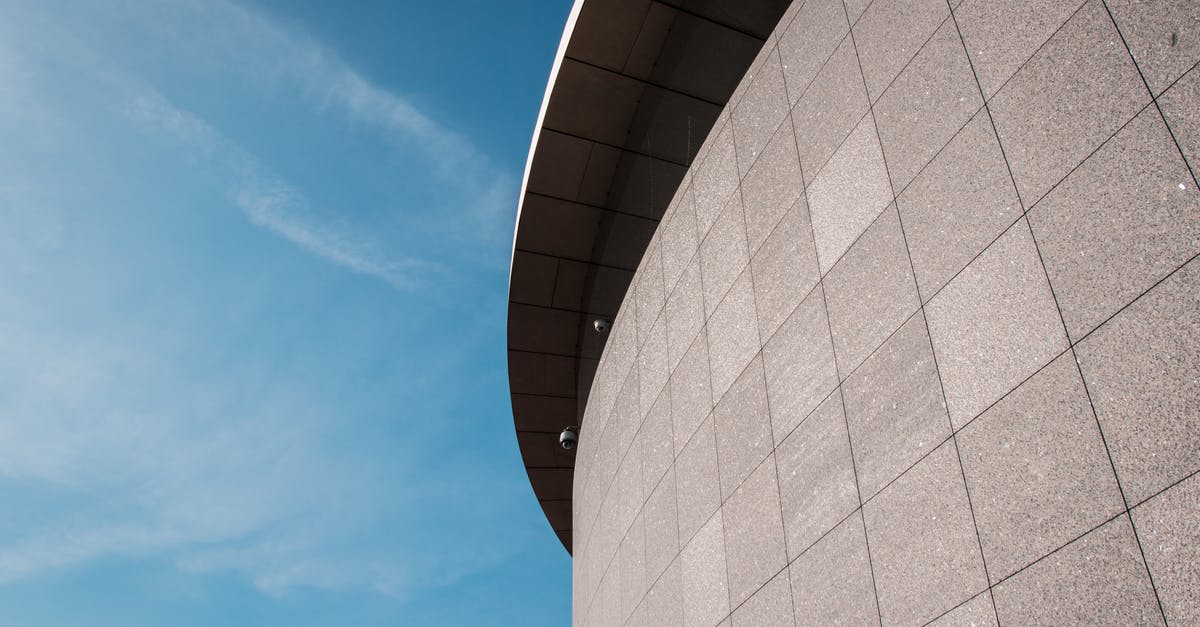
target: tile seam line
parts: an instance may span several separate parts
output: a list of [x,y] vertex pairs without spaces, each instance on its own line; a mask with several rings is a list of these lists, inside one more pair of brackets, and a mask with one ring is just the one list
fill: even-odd
[[[1032,211],[1056,190],[1073,174],[1078,170],[1119,134],[1155,103],[1147,101],[1139,105],[1136,110],[1110,134],[1101,141],[1075,164],[1060,178],[1051,185],[1039,196],[1031,202],[1022,201],[1026,208],[1023,213],[1027,214]],[[1185,170],[1188,164],[1184,159]]]
[[1045,46],[1067,26],[1090,0],[1082,0],[1070,15],[1019,65],[1013,71],[995,90],[991,97],[984,91],[971,52],[953,9],[951,9],[951,15],[967,57],[968,63],[980,94],[984,101],[984,109],[987,113],[994,134],[1011,181],[1022,210],[1022,215],[1026,214],[1031,205],[1026,204],[1016,180],[994,117],[991,111],[991,101],[1004,90],[1011,81],[1039,54]]
[[[713,341],[708,340],[708,385],[709,393],[713,393],[713,407],[708,416],[713,419],[713,464],[716,469],[716,511],[713,515],[721,514],[721,561],[725,561],[725,603],[726,613],[718,622],[733,614],[733,587],[730,582],[730,543],[728,543],[728,530],[725,524],[725,517],[721,510],[725,508],[725,501],[721,494],[721,453],[716,444],[716,407],[718,403],[713,392],[716,388],[713,383]],[[742,180],[739,176],[737,187],[730,196],[732,198],[735,192],[738,198],[738,212],[742,217],[742,232],[746,249],[750,247],[750,236],[746,231],[746,223],[745,202],[742,196]],[[742,167],[738,154],[738,131],[733,127],[738,125],[733,119],[733,112],[730,112],[730,140],[733,144],[733,171],[740,174]],[[742,273],[750,274],[750,253],[746,251],[746,265],[721,296],[720,303],[713,306],[713,316],[733,290],[733,286],[742,278]],[[754,277],[750,276],[750,305],[754,307]],[[704,333],[708,334],[710,329],[708,322],[711,317],[706,310],[704,314]],[[734,379],[721,395],[723,400],[738,379]],[[695,438],[705,424],[701,419],[701,424],[690,438]],[[755,313],[755,334],[758,334],[757,323],[758,311],[756,306]],[[720,213],[708,230],[711,234],[717,220],[720,220]],[[705,521],[695,533],[701,533],[709,521]],[[751,367],[749,363],[743,366],[742,372]],[[754,363],[754,358],[750,357],[750,363]],[[704,273],[701,268],[701,282]],[[762,352],[761,345],[757,352]],[[751,89],[748,84],[746,90]],[[746,172],[751,171],[748,166]],[[676,509],[677,516],[680,510]],[[686,612],[683,617],[686,621]]]
[[[975,110],[963,125],[956,129],[954,133],[921,167],[905,185],[898,192],[894,192],[893,197],[893,201],[899,209],[899,198],[933,162],[975,118],[983,109],[985,105],[981,105],[978,109]],[[820,165],[818,171],[814,176],[813,183],[824,171],[825,167],[832,158],[832,154],[828,159]],[[834,154],[839,150],[852,133],[853,128],[839,143],[834,150]],[[835,259],[829,269],[832,270],[845,256],[845,251],[836,259]],[[855,123],[855,127],[862,123],[871,112],[869,109]],[[847,251],[855,245],[862,236],[862,232],[847,246]],[[886,211],[886,205],[872,220],[871,225]],[[881,152],[883,154],[882,145],[882,140],[879,140]],[[889,184],[891,187],[890,173],[889,171]],[[810,185],[805,185],[806,189]]]
[[[1138,297],[1134,299],[1125,305],[1121,310],[1122,310],[1126,307],[1127,307],[1134,302],[1140,298],[1140,294],[1139,297]],[[1164,277],[1157,282],[1156,283],[1155,285],[1157,285],[1157,283],[1160,283],[1167,278],[1172,274],[1174,274],[1174,271],[1167,276],[1168,277]],[[1103,323],[1100,323],[1102,324],[1096,326],[1096,328],[1099,328],[1100,325],[1101,327]],[[1090,335],[1090,332],[1084,336],[1086,339],[1087,335]],[[1072,343],[1072,347],[1075,344],[1079,343],[1077,341],[1076,343]],[[1162,115],[1161,110],[1160,108],[1160,116]],[[1081,341],[1085,338],[1081,338],[1080,341]],[[1178,143],[1176,142],[1177,147],[1178,147]],[[1186,265],[1187,262],[1184,262],[1186,263],[1182,265]],[[1144,291],[1142,295],[1146,294],[1145,293]],[[1149,288],[1148,290],[1145,291],[1149,291]],[[1175,269],[1178,270],[1178,269],[1179,268]],[[1111,318],[1112,317],[1108,318],[1111,319]],[[1136,507],[1136,506],[1137,505],[1133,506]],[[1166,91],[1165,89],[1164,92]],[[1193,176],[1194,178],[1194,173]],[[1045,270],[1044,267],[1043,269]],[[1060,314],[1061,316],[1061,311]],[[1115,313],[1114,316],[1116,315]],[[1093,410],[1094,412],[1094,407]],[[1181,265],[1180,267],[1182,267]],[[960,35],[961,37],[961,34]],[[1019,218],[1018,219],[1019,221]],[[1127,510],[1128,512],[1128,509]]]
[[[829,53],[825,58],[818,66],[812,77],[805,85],[801,86],[799,93],[794,104],[790,98],[790,94],[788,104],[789,110],[794,110],[799,104],[800,100],[802,100],[831,59],[837,48],[841,46],[849,35],[849,28],[847,32],[842,34],[833,45]],[[787,82],[785,72],[785,88]],[[783,64],[781,53],[781,65]]]
[[1130,510],[1131,512],[1146,504],[1150,501],[1178,487],[1179,485],[1200,475],[1200,467],[1179,479],[1175,480],[1168,485],[1158,490],[1132,506]]
[[[888,86],[881,91],[878,99],[870,104],[870,114],[875,127],[877,141],[880,145],[880,151],[888,177],[889,188],[892,192],[892,203],[897,218],[913,284],[917,302],[917,311],[924,326],[939,386],[939,392],[941,396],[950,433],[949,440],[953,443],[953,447],[968,506],[968,512],[970,516],[985,580],[990,586],[991,578],[987,564],[987,559],[983,549],[974,506],[962,461],[953,422],[950,416],[948,401],[946,397],[944,385],[936,352],[933,346],[932,337],[928,321],[924,313],[924,302],[921,297],[920,286],[916,278],[916,273],[902,218],[900,214],[898,196],[896,189],[895,179],[888,164],[887,154],[883,149],[881,136],[875,111],[876,106],[890,88],[904,71],[903,68]],[[905,69],[910,65],[947,22],[954,24],[957,33],[957,23],[953,22],[952,7],[949,0],[947,0],[946,5],[948,14],[937,26],[908,62]],[[967,118],[967,120],[938,151],[940,153],[966,125],[970,123],[977,111]],[[861,73],[869,99],[871,93],[866,83],[865,72]],[[966,44],[962,44],[963,57],[967,58]],[[935,451],[942,446],[944,446],[944,442],[933,449]],[[903,328],[903,324],[892,333],[893,337],[899,328]],[[910,184],[916,175],[905,184]],[[882,489],[874,494],[882,494]],[[923,167],[932,161],[932,157]],[[861,57],[859,60],[861,72]],[[881,350],[882,345],[875,350]],[[866,525],[864,516],[864,530]]]
[[[1031,206],[1027,208],[1020,197],[1020,192],[1016,189],[1014,180],[1010,173],[1010,180],[1013,184],[1013,189],[1016,193],[1021,212],[971,258],[964,266],[956,271],[938,288],[926,299],[926,304],[932,301],[943,291],[977,259],[981,256],[1001,237],[1019,221],[1031,213],[1056,189],[1068,178],[1094,155],[1138,117],[1151,103],[1147,103],[1118,129],[1101,143],[1077,164],[1061,179],[1057,182]],[[992,128],[1003,156],[1003,147],[996,132],[995,127]]]
[[[732,607],[730,610],[718,623],[723,622],[726,618],[730,618],[740,609],[746,605],[776,577],[788,570],[789,564],[785,563],[783,567],[773,573],[768,577],[766,582],[760,585],[742,601],[738,603],[736,607]],[[793,610],[793,621],[795,616],[794,608]],[[789,588],[790,586],[790,575],[789,578]]]
[[[1038,370],[1033,372],[1034,373],[1029,376],[1028,376],[1023,380],[1014,386],[1014,388],[1009,390],[1006,394],[1002,395],[1000,399],[998,399],[990,405],[986,407],[981,411],[965,423],[959,429],[955,431],[955,435],[957,432],[965,429],[977,420],[984,413],[986,413],[986,411],[990,410],[991,407],[996,405],[1004,399],[1008,398],[1009,395],[1012,394],[1013,390],[1020,387],[1023,384],[1041,372],[1048,366],[1057,359],[1061,357],[1068,352],[1068,348],[1064,348],[1063,352],[1057,353],[1055,357],[1050,359],[1050,360],[1041,366],[1039,366]],[[932,449],[930,453],[927,453],[921,456],[918,460],[914,461],[912,465],[905,468],[905,470],[900,472],[900,474],[892,479],[890,479],[888,483],[883,485],[882,488],[879,489],[873,494],[867,500],[863,502],[864,507],[866,502],[874,501],[877,496],[879,495],[891,485],[902,476],[912,469],[914,466],[918,465],[920,461],[922,461],[929,456],[932,451],[938,449],[950,440],[950,436],[949,436],[945,438],[940,442],[938,442],[937,446]],[[807,548],[806,546],[798,555],[797,553],[796,559],[792,559],[790,563],[795,561],[801,556],[808,552],[808,550],[812,548],[817,543],[821,541],[824,537],[828,536],[828,533],[833,530],[836,526],[840,525],[852,515],[858,512],[858,510],[862,509],[862,505],[861,507],[855,509],[849,514],[848,514],[837,523],[839,524],[835,524],[833,528],[823,533],[821,537],[816,539],[818,540],[811,544],[809,544]],[[1154,494],[1145,498],[1145,499],[1138,503],[1134,504],[1130,510],[1140,506],[1146,502],[1151,500],[1154,496],[1157,496],[1168,490],[1179,483],[1181,483],[1194,475],[1200,473],[1200,471],[1196,471],[1191,474],[1188,474],[1188,476],[1183,478],[1161,490],[1157,491],[1159,492],[1154,492]],[[802,425],[808,417],[810,417],[812,412],[810,412],[795,428],[786,435],[784,436],[784,440],[794,432],[794,430],[798,429],[801,423]],[[838,390],[830,390],[830,392],[822,399],[822,403],[823,402],[829,399],[834,393],[834,392],[838,392]],[[972,595],[972,597],[967,599],[968,600],[963,603],[958,604],[960,605],[955,605],[955,607],[949,610],[947,610],[947,613],[952,610],[957,608],[961,605],[972,600],[970,599],[975,597],[973,596],[978,596],[979,591],[978,593],[977,591],[976,595]],[[919,311],[914,311],[912,315],[906,319],[904,323],[901,323],[901,327],[909,321],[911,320],[912,316],[917,315]],[[758,461],[758,463],[755,467],[761,466],[762,462],[767,460],[766,459],[768,458],[763,458],[763,460]],[[1009,577],[1004,578],[1004,579],[996,581],[996,585],[1001,584],[1003,580],[1007,580],[1008,578]],[[1120,515],[1120,513],[1119,513],[1107,520],[1105,522],[1108,522],[1116,518],[1116,516]],[[1166,276],[1164,276],[1163,279],[1158,281],[1158,282],[1162,282],[1166,280],[1170,275]],[[811,295],[811,293],[817,287],[815,287],[811,289],[810,290],[809,294],[804,298],[808,298],[808,295]],[[1176,269],[1176,272],[1178,269],[1182,269],[1183,265],[1187,265],[1187,262],[1184,262],[1184,264],[1180,266],[1182,267]],[[664,477],[659,478],[659,484],[661,484],[661,480],[665,478],[665,474],[664,473]],[[1093,531],[1097,527],[1093,527],[1093,529],[1089,531],[1085,532],[1085,536],[1087,532]],[[869,355],[868,358],[864,359],[864,364],[866,360],[871,359]],[[847,378],[854,375],[852,371],[850,376],[848,374]],[[778,476],[778,468],[776,468],[776,476]],[[875,352],[874,350],[871,354],[875,354],[876,351],[877,353],[877,347]],[[1133,305],[1133,301],[1130,301],[1129,305]],[[893,331],[892,335],[889,335],[889,340],[891,336],[895,334]],[[884,340],[883,344],[886,344],[887,340]],[[709,515],[709,519],[712,518],[712,515]],[[1171,274],[1175,274],[1173,270]],[[1103,323],[1099,325],[1103,327]],[[1081,338],[1079,341],[1085,340]],[[614,555],[614,559],[616,559],[616,555]],[[1039,556],[1039,560],[1035,560],[1037,561],[1041,561]],[[656,578],[655,583],[659,580],[657,579]],[[778,446],[776,446],[775,449],[778,449]],[[739,483],[738,488],[740,488],[740,484]],[[1147,289],[1147,292],[1151,290]],[[1052,554],[1055,551],[1051,551]],[[1016,572],[1012,573],[1016,575]],[[1013,575],[1009,575],[1010,578]],[[1031,562],[1031,566],[1032,564],[1034,562]],[[1102,526],[1104,523],[1104,522],[1103,523],[1102,521]],[[1015,226],[1015,222],[1014,220],[1014,224]],[[1196,255],[1196,256],[1200,256],[1200,255]],[[689,441],[690,443],[690,439],[689,437]],[[707,525],[707,521],[706,519],[706,523]],[[1072,542],[1074,541],[1070,541],[1068,542]],[[1134,302],[1136,299],[1135,297]],[[1087,335],[1091,335],[1091,332],[1090,334]],[[861,363],[859,366],[862,365]],[[1124,307],[1121,308],[1124,309]],[[1099,328],[1099,326],[1096,327]],[[1024,569],[1024,567],[1021,568]],[[1190,258],[1189,261],[1190,263]],[[1116,315],[1115,313],[1114,316]],[[698,334],[697,337],[698,339]],[[698,433],[698,428],[697,431]],[[656,490],[656,485],[655,488]],[[1062,548],[1061,546],[1060,549]],[[606,571],[607,573],[607,568]],[[740,603],[739,606],[740,608]],[[942,615],[938,616],[939,617]],[[935,619],[936,621],[936,616]]]
[[[957,19],[951,0],[947,0],[947,5],[950,12],[950,19],[953,25],[981,99],[995,138],[1011,184],[1021,211],[1021,216],[1005,229],[982,250],[943,284],[934,294],[930,296],[930,301],[943,290],[972,263],[978,258],[1006,233],[1018,222],[1024,217],[1027,227],[1032,235],[1032,230],[1029,226],[1027,215],[1028,209],[1021,196],[1021,191],[1016,182],[1014,174],[989,105],[989,97],[984,91],[969,48]],[[954,427],[953,420],[950,416],[950,406],[945,396],[944,383],[938,370],[939,383],[942,387],[947,416],[951,427],[951,435],[955,443],[955,451],[967,496],[985,575],[988,586],[987,590],[992,604],[993,613],[998,625],[1001,623],[995,598],[992,577],[988,568],[976,517],[970,497],[970,492],[957,440],[957,432]],[[1052,34],[1046,38],[1036,50],[997,88],[995,93],[1000,93],[1004,88],[1021,70],[1028,63],[1040,52],[1042,48],[1078,14],[1086,3],[1086,0],[1079,4],[1068,18],[1064,20]],[[936,350],[933,346],[932,335],[929,331],[928,322],[926,318],[926,327],[936,366]],[[1001,398],[1007,396],[1024,383],[1024,380],[1011,390],[1007,391]],[[980,412],[962,427],[964,428],[984,413]],[[1051,360],[1036,370],[1039,371],[1054,361]],[[997,400],[982,411],[986,411],[1001,400]],[[1061,318],[1061,312],[1055,299],[1055,304]],[[1067,344],[1070,349],[1070,338],[1067,334]],[[924,309],[924,302],[922,302],[922,313]],[[1054,292],[1051,287],[1052,298]],[[1063,324],[1065,333],[1065,320]],[[1049,280],[1047,275],[1047,285]]]
[[[1071,341],[1070,330],[1067,325],[1057,293],[1050,275],[1036,235],[1028,218],[1028,209],[1024,221],[1032,242],[1047,285],[1059,316],[1065,338],[1083,387],[1108,460],[1113,477],[1117,485],[1126,516],[1128,517],[1138,551],[1161,617],[1167,622],[1165,611],[1136,526],[1133,522],[1129,503],[1124,484],[1116,467],[1105,430],[1101,422],[1086,378],[1083,373],[1074,342]],[[1112,27],[1122,42],[1128,55],[1151,99],[1151,103],[1157,105],[1153,94],[1145,80],[1112,14],[1104,0],[1093,0],[1103,7]],[[1135,113],[1121,126],[1122,130],[1148,108],[1148,103]],[[1099,150],[1100,145],[1071,170],[1072,172]],[[1170,130],[1160,109],[1158,109],[1160,119],[1170,134]],[[1113,139],[1120,129],[1100,144],[1103,146]],[[1176,151],[1180,148],[1176,142]],[[1059,182],[1066,181],[1065,176]],[[1184,165],[1188,165],[1185,158]],[[1045,193],[1039,200],[1045,197]]]
[[[776,231],[787,217],[787,213],[795,208],[802,199],[804,201],[810,227],[810,237],[813,247],[813,262],[816,266],[817,281],[815,286],[806,293],[787,314],[771,333],[769,338],[761,338],[762,347],[760,353],[764,370],[764,395],[767,401],[769,426],[771,433],[772,455],[776,455],[776,485],[780,505],[781,527],[783,531],[784,555],[785,562],[782,571],[787,571],[786,580],[788,588],[788,603],[790,607],[793,627],[796,619],[795,589],[791,575],[791,564],[793,560],[789,559],[789,546],[786,517],[783,511],[783,491],[778,460],[778,447],[787,439],[783,436],[776,440],[773,413],[770,399],[771,393],[765,377],[766,366],[765,349],[769,340],[777,335],[781,328],[820,283],[821,279],[819,265],[816,261],[816,247],[811,228],[811,212],[808,207],[807,192],[803,170],[803,164],[800,159],[798,141],[796,137],[794,117],[786,73],[784,71],[784,92],[788,107],[788,111],[784,118],[790,129],[796,158],[801,190],[798,196],[770,230],[759,246],[759,250],[773,237]],[[784,31],[789,30],[807,3],[807,0],[796,12]],[[782,51],[778,55],[781,68],[783,71]],[[750,262],[753,267],[754,256]]]
[[[948,14],[940,20],[923,42],[922,41],[913,54],[880,91],[877,97],[872,98],[869,88],[867,90],[868,103],[873,108],[884,96],[913,62],[950,18],[949,7],[949,2],[947,2]],[[864,15],[870,10],[869,6],[868,9],[864,10]],[[864,74],[864,86],[865,84],[865,72]]]
[[[801,12],[807,4],[808,0],[798,0],[800,5],[792,14],[788,20],[787,24],[784,24],[776,29],[776,37],[790,29],[792,25],[798,17]],[[785,16],[787,11],[785,10]]]
[[1108,3],[1108,0],[1100,0],[1119,38],[1150,97],[1162,120],[1179,154],[1192,176],[1194,185],[1200,190],[1200,181],[1188,160],[1158,101],[1159,96],[1164,94],[1188,73],[1191,69],[1186,70],[1174,81],[1164,88],[1160,94],[1156,95],[1147,80],[1144,73]]
[[[943,145],[942,144],[932,156],[915,172],[913,176],[899,191],[895,196],[897,197],[904,194],[907,190],[915,181],[949,145],[975,118],[983,109],[984,105],[980,105],[980,107],[973,111],[965,123],[960,126]],[[841,139],[835,148],[833,154],[823,162],[819,166],[813,180],[814,183],[817,177],[824,173],[825,167],[837,151],[841,148],[852,133],[853,129]],[[870,112],[869,111],[862,113],[862,116],[855,121],[855,128],[863,121]],[[804,186],[806,187],[811,186],[811,182]],[[882,141],[881,143],[881,153],[882,151]]]
[[1151,291],[1155,288],[1169,279],[1185,267],[1200,257],[1200,251],[1190,257],[1178,266],[1155,281],[1148,287],[1103,320],[1098,323],[1090,330],[1073,343],[1072,346],[1077,346],[1081,344],[1112,320],[1139,301]]
[[[1079,3],[1071,13],[1063,19],[1062,23],[1041,42],[1026,59],[1019,64],[994,90],[990,96],[984,92],[980,83],[980,92],[985,102],[989,102],[1005,88],[1012,80],[1033,58],[1039,54],[1049,41],[1055,37],[1087,4],[1091,0],[1074,0]],[[971,57],[971,53],[956,19],[955,20],[956,26],[963,41],[964,47],[967,51],[969,60]],[[959,6],[975,1],[981,0],[964,0]],[[953,7],[950,14],[954,15]]]
[[[846,379],[831,388],[799,422],[785,434],[781,436],[780,443],[790,437],[814,414],[821,404],[827,401],[837,392],[841,384],[855,376],[865,363],[878,353],[880,348],[890,340],[903,326],[907,324],[917,315],[923,312],[917,308],[885,338],[856,368],[847,375]],[[1005,399],[1015,390],[1042,371],[1052,362],[1066,353],[1068,349],[1065,348],[1035,370],[1035,371],[1021,380],[999,398],[991,403],[974,415],[960,427],[953,430],[956,434],[966,428],[990,409]],[[926,452],[864,500],[864,504],[872,500],[919,462],[923,460],[931,453],[949,440],[951,436],[947,435],[934,446],[930,451]],[[803,300],[813,295],[816,285]]]
[[[1010,574],[989,585],[987,590],[991,591],[1008,582],[1022,573],[1083,539],[1083,538],[1118,519],[1122,516],[1129,516],[1127,511],[1119,511],[1094,526],[1085,530],[1053,549],[1017,569]],[[925,624],[929,625],[968,603],[984,591],[981,590],[957,605],[936,616]],[[998,607],[994,614],[997,618],[997,624],[1004,624],[998,620]]]
[[[820,280],[822,287],[821,293],[826,315],[826,330],[829,335],[836,377],[838,381],[837,390],[842,406],[843,423],[848,444],[856,494],[859,505],[858,510],[862,511],[864,504],[861,482],[857,468],[857,461],[854,451],[854,445],[847,414],[844,389],[842,384],[841,369],[837,352],[833,339],[832,321],[830,316],[827,293],[823,286],[826,277],[822,276]],[[862,517],[863,526],[862,535],[866,552],[877,614],[877,620],[881,625],[883,621],[879,589],[870,544],[870,539],[865,520],[865,513]],[[867,95],[868,109],[867,115],[871,116],[874,126],[874,116],[862,68],[862,62],[859,53],[845,0],[841,0],[843,15],[849,28],[848,35],[863,85],[864,91]],[[876,144],[879,145],[877,125],[876,127]],[[813,236],[815,246],[816,238],[814,229]],[[882,146],[878,147],[882,156]],[[885,162],[885,174],[887,173]],[[819,176],[819,172],[813,177]],[[862,123],[861,118],[858,124]]]
[[[784,557],[784,565],[781,571],[788,571],[786,578],[789,594],[788,603],[791,608],[792,621],[794,626],[796,612],[794,594],[789,567],[786,517],[783,512],[783,490],[779,467],[777,451],[782,438],[778,443],[775,439],[773,414],[770,391],[766,383],[766,364],[763,352],[766,342],[762,341],[763,347],[760,347],[758,358],[762,366],[764,378],[763,385],[763,394],[767,409],[768,429],[770,433],[771,450],[767,457],[775,456],[776,495],[779,503],[780,527],[783,535]],[[779,573],[776,573],[763,584],[764,588]],[[746,599],[743,604],[759,592],[757,590]],[[790,112],[786,117],[790,124]],[[793,132],[793,142],[795,141]]]
[[[1035,233],[1027,217],[1026,224],[1028,229],[1061,320],[1075,366],[1083,386],[1123,504],[1145,572],[1161,616],[1165,625],[1169,622],[1166,615],[1164,606],[1138,530],[1132,516],[1132,509],[1120,474],[1116,467],[1110,446],[1096,408],[1087,378],[1084,374],[1075,346],[1070,337],[1070,331],[1066,324],[1053,282],[1050,277]],[[1104,9],[1128,56],[1159,115],[1160,119],[1167,130],[1185,166],[1191,172],[1188,162],[1155,97],[1106,0],[1098,0]],[[1123,127],[1129,124],[1148,108],[1148,104],[1137,111]],[[1113,140],[1115,134],[1103,143]],[[1194,172],[1192,181],[1196,183]]]
[[[1158,608],[1165,624],[1166,620],[1165,611],[1138,533],[1136,527],[1133,523],[1128,498],[1125,492],[1125,488],[1116,467],[1104,428],[1099,418],[1091,392],[1081,367],[1075,345],[1071,340],[1070,333],[1055,288],[1048,271],[1044,256],[1041,251],[1036,235],[1028,218],[1028,210],[1024,218],[1024,222],[1034,247],[1042,273],[1059,317],[1062,330],[1078,374],[1083,385],[1094,420],[1100,435],[1101,441],[1107,456],[1114,480],[1117,484],[1118,489],[1124,509],[1123,513],[1129,517],[1130,525],[1142,562],[1143,569],[1147,576]],[[1147,107],[1143,107],[1127,121],[1126,125],[1136,119]],[[1116,133],[1111,137],[1100,145],[1102,145],[1115,137]],[[1101,4],[1107,12],[1107,6],[1101,0]],[[1112,22],[1114,30],[1116,30],[1116,23]],[[1110,22],[1112,17],[1109,12]],[[1083,164],[1079,163],[1076,168]]]
[[[593,535],[600,518],[600,511],[603,507],[604,503],[612,489],[616,481],[616,477],[629,455],[632,444],[622,452],[612,476],[608,480],[604,487],[604,491],[594,516],[588,524],[587,539],[584,549],[590,547]],[[605,426],[600,436],[603,440],[604,434],[608,433],[608,426],[614,423],[611,415],[605,422]],[[634,429],[634,439],[640,430],[646,416],[643,415]],[[630,367],[630,371],[637,367],[636,358]],[[620,400],[620,393],[619,391],[613,405],[615,409],[615,402]],[[622,383],[628,376],[628,371],[622,379]],[[639,396],[640,394],[640,372],[639,374]],[[638,512],[640,513],[642,507],[640,505]]]
[[[969,420],[961,427],[955,430],[955,434],[961,432],[969,427],[983,416],[983,414],[1002,402],[1023,385],[1050,366],[1053,362],[1067,353],[1070,349],[1064,349],[1018,383],[1003,395]],[[874,500],[898,480],[909,472],[942,446],[951,440],[951,435],[946,435],[943,439],[938,441],[930,450],[923,454],[889,480],[864,501],[864,505]],[[832,390],[827,397],[832,396]]]

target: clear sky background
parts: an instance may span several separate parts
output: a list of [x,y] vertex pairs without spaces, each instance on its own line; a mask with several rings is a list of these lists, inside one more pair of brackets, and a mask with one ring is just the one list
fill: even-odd
[[116,0],[0,0],[0,622],[4,625],[558,625],[569,621],[571,563],[537,506],[520,461],[507,394],[505,335],[507,277],[515,206],[529,139],[571,0],[482,1]]

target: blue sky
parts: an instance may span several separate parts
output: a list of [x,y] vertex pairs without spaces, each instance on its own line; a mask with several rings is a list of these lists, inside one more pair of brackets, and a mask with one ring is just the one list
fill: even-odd
[[4,625],[230,625],[565,624],[570,614],[570,564],[530,492],[513,435],[505,360],[506,285],[516,198],[532,128],[570,1],[331,2],[270,0],[114,0],[110,1],[0,0],[0,380],[0,616]]

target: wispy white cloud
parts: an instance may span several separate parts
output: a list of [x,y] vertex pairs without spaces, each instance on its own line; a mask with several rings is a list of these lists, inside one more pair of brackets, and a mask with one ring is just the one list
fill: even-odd
[[123,77],[121,81],[129,95],[124,113],[146,130],[165,134],[178,141],[208,166],[215,169],[226,185],[229,198],[255,225],[265,228],[289,240],[305,250],[355,272],[379,278],[399,289],[419,286],[428,275],[442,270],[436,262],[383,253],[367,239],[356,235],[342,225],[346,220],[320,219],[314,216],[305,197],[295,188],[279,177],[268,172],[259,160],[199,117],[175,105],[148,85]]
[[[257,85],[262,97],[307,103],[313,114],[331,123],[350,123],[405,157],[396,178],[419,182],[424,194],[433,189],[441,206],[395,206],[390,211],[414,216],[408,230],[424,234],[424,241],[441,240],[461,251],[454,260],[505,266],[503,257],[492,254],[507,245],[518,186],[515,174],[501,167],[464,136],[443,125],[407,99],[370,81],[314,39],[226,0],[168,0],[159,4],[125,3],[122,16],[157,34],[152,44],[185,47],[203,44],[202,61],[244,84]],[[147,131],[161,133],[181,143],[193,158],[224,175],[229,200],[253,223],[287,239],[306,250],[350,270],[381,279],[398,288],[412,288],[445,279],[449,270],[427,250],[406,250],[376,238],[372,225],[355,223],[355,207],[314,207],[303,191],[208,121],[162,94],[151,83],[85,49],[75,50],[76,58],[113,90],[116,106]],[[71,40],[65,33],[55,39]]]
[[[0,538],[0,583],[78,565],[99,557],[154,555],[190,572],[242,574],[263,590],[279,593],[297,587],[369,589],[399,597],[449,582],[504,559],[514,548],[504,544],[456,546],[422,534],[449,521],[498,529],[514,523],[504,511],[476,511],[475,503],[507,493],[522,504],[527,487],[457,460],[417,470],[408,464],[423,454],[394,441],[385,460],[330,446],[345,428],[342,401],[354,391],[341,389],[317,399],[297,382],[218,371],[199,382],[185,368],[212,338],[194,337],[186,327],[170,331],[189,340],[180,347],[163,347],[153,335],[89,334],[45,320],[5,289],[0,310],[0,488],[61,497],[72,504],[66,513],[29,514],[22,532]],[[38,115],[38,123],[55,130],[55,108],[29,96],[42,88],[80,94],[84,109],[113,108],[148,135],[167,139],[215,181],[225,198],[246,220],[333,264],[407,290],[450,272],[424,250],[407,250],[380,236],[349,207],[315,206],[302,181],[290,181],[218,126],[163,94],[151,80],[105,59],[53,15],[38,27],[66,29],[17,33],[19,18],[0,25],[0,78],[18,75],[33,82],[19,106]],[[125,8],[164,29],[166,40],[198,38],[213,64],[247,76],[266,93],[300,99],[321,118],[365,127],[417,165],[427,185],[448,189],[442,205],[424,209],[440,223],[412,225],[419,232],[468,238],[464,250],[496,242],[506,247],[516,186],[513,178],[471,143],[405,99],[373,83],[316,42],[232,3],[183,0],[159,3],[127,2]],[[0,205],[5,253],[44,240],[53,244],[73,216],[17,206],[10,212]],[[11,48],[65,57],[106,92],[86,93],[94,84],[49,85],[30,59],[2,54]],[[430,474],[473,474],[471,481],[427,486]],[[72,251],[38,249],[27,256],[33,266]],[[471,353],[478,344],[455,346],[450,341],[433,357]],[[348,551],[361,536],[387,537],[390,529],[396,538]],[[8,175],[0,173],[0,202],[12,195]],[[81,151],[87,148],[66,132],[60,140]],[[0,100],[6,99],[14,83],[0,80]],[[48,49],[25,44],[60,41]],[[0,114],[17,105],[0,101]],[[45,137],[40,127],[27,135]]]
[[[367,129],[400,152],[410,156],[405,165],[418,171],[404,174],[423,180],[424,185],[445,190],[446,205],[439,208],[444,224],[416,226],[441,230],[438,236],[467,238],[476,244],[508,244],[518,189],[516,174],[500,167],[468,138],[439,122],[406,98],[376,84],[344,62],[337,54],[303,33],[288,29],[262,15],[225,0],[175,0],[170,18],[159,21],[166,37],[186,36],[183,32],[203,31],[206,53],[216,58],[237,59],[230,62],[231,70],[266,88],[298,96],[326,115],[340,116]],[[400,212],[413,208],[397,207]]]

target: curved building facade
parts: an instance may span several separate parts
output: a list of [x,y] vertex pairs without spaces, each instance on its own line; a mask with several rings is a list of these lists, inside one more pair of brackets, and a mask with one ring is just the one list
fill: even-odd
[[[713,71],[736,78],[699,99],[708,118],[664,105],[655,109],[660,124],[700,129],[681,154],[653,153],[654,124],[629,123],[611,143],[619,157],[653,159],[641,179],[632,164],[569,180],[574,195],[598,189],[585,225],[642,217],[636,242],[613,227],[586,242],[588,272],[569,311],[562,349],[536,362],[513,343],[548,333],[521,294],[526,285],[552,271],[557,282],[566,254],[531,268],[523,232],[569,233],[565,213],[529,214],[530,188],[555,172],[538,168],[555,102],[582,93],[556,70],[534,143],[514,252],[509,354],[518,429],[537,420],[545,437],[520,441],[542,507],[557,489],[570,520],[552,523],[574,557],[574,621],[579,625],[1004,624],[1200,623],[1200,213],[1200,5],[1189,0],[1030,2],[987,0],[798,0],[794,3],[586,2],[577,4],[559,61],[580,41],[599,49],[617,45],[583,22],[590,7],[609,22],[625,15],[664,7],[664,31],[648,65],[702,77],[711,58],[670,53],[675,20],[717,24],[744,37],[737,62]],[[693,29],[676,50],[719,50],[717,27]],[[559,428],[580,424],[578,451],[556,449]],[[637,79],[668,91],[671,77],[650,71]],[[534,476],[550,462],[561,474],[556,488]],[[618,209],[613,189],[629,202],[640,185],[650,195]],[[751,27],[736,12],[752,4],[762,10]],[[563,399],[557,406],[526,404],[524,396]],[[611,317],[611,330],[596,334],[590,322]],[[640,150],[623,144],[639,128]]]

